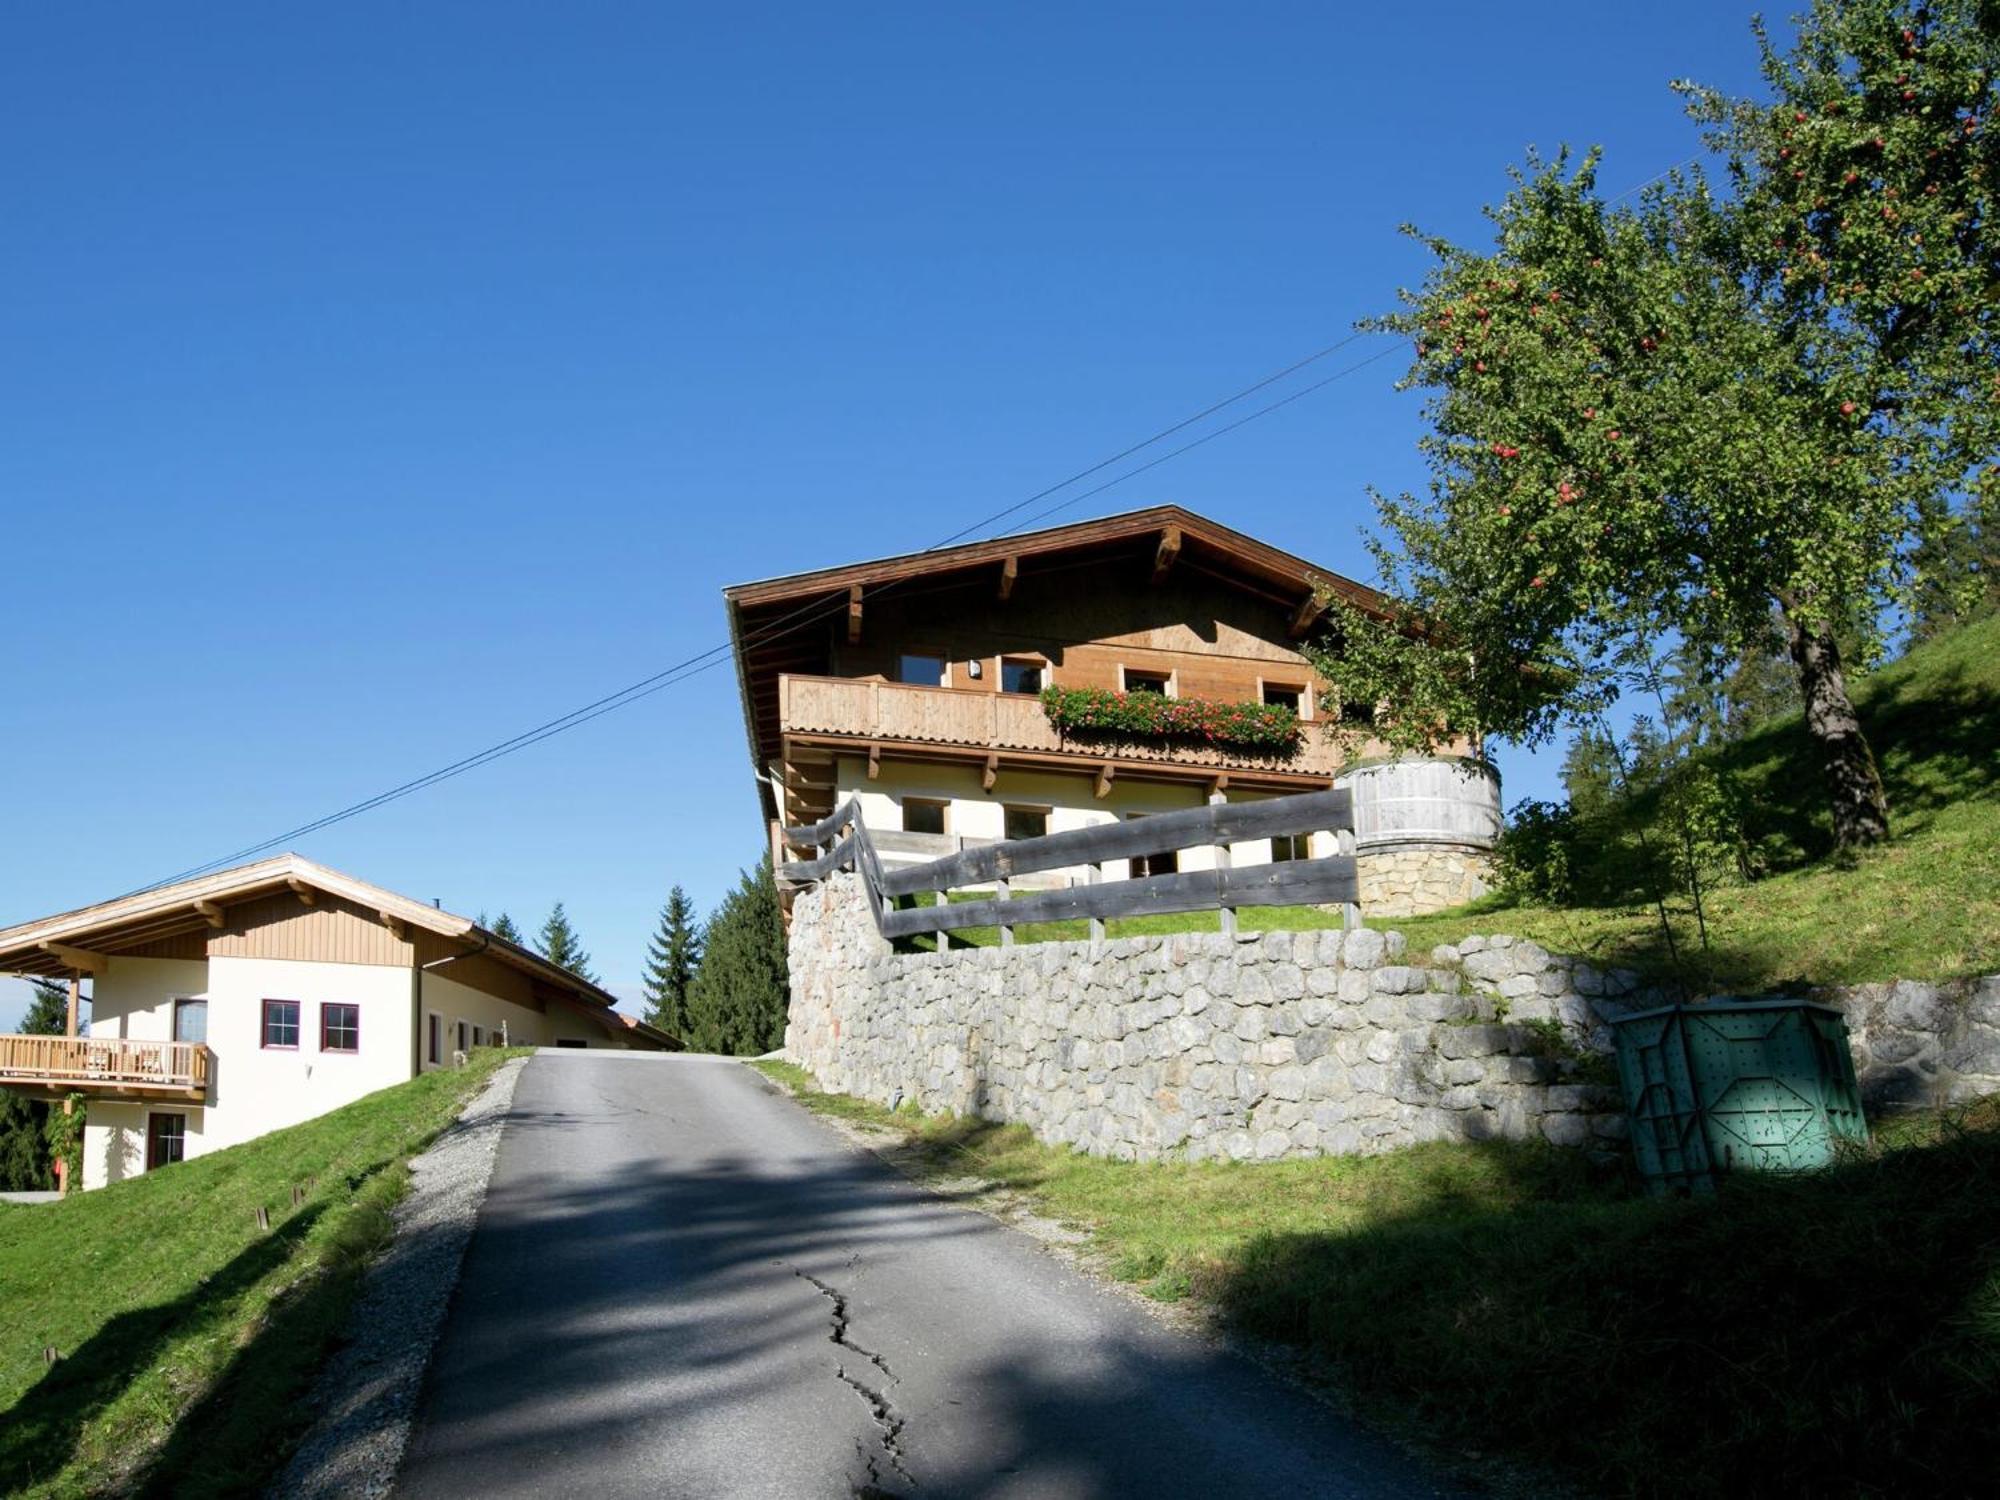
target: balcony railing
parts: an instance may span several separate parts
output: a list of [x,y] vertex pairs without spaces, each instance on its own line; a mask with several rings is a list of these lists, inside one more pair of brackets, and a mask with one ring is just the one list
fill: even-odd
[[1050,723],[1038,697],[873,681],[785,674],[779,678],[780,721],[783,732],[959,746],[1002,752],[1009,750],[1160,763],[1200,768],[1276,771],[1332,776],[1341,766],[1341,752],[1310,722],[1297,752],[1289,756],[1225,746],[1186,746],[1142,739],[1065,738]]
[[200,1043],[25,1035],[0,1035],[0,1086],[28,1087],[58,1093],[200,1096],[206,1094],[210,1070],[210,1050]]

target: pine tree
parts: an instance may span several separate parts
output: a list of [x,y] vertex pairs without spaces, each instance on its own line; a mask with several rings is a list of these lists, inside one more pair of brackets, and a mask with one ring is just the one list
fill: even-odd
[[[49,1105],[9,1091],[0,1094],[0,1191],[36,1191],[52,1188],[54,1181],[44,1128]],[[63,1035],[67,1028],[67,994],[64,986],[34,980],[34,996],[21,1024],[20,1033],[32,1035]]]
[[703,931],[703,954],[688,995],[689,1029],[685,1039],[692,1049],[751,1056],[775,1049],[783,1043],[789,996],[788,972],[782,917],[768,857],[755,871],[743,871],[738,886],[724,900]]
[[649,945],[643,985],[650,1008],[647,1021],[675,1036],[685,1038],[689,1021],[689,990],[701,961],[703,940],[692,903],[683,888],[675,884],[661,913],[659,927]]
[[590,968],[590,957],[568,919],[563,904],[557,901],[536,939],[535,949],[549,961],[592,984],[600,983],[598,977]]
[[485,927],[495,935],[517,945],[525,945],[525,939],[508,914],[503,911],[496,920],[489,924],[483,912],[479,919],[479,925]]

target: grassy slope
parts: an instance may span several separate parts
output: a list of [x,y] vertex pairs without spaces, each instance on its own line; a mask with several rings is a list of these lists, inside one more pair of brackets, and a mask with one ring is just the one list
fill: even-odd
[[[1830,836],[1806,739],[1796,719],[1778,723],[1733,751],[1727,767],[1753,810],[1752,837],[1780,872],[1756,883],[1718,888],[1706,900],[1712,950],[1697,977],[1703,989],[1763,989],[1793,981],[1852,983],[1901,977],[1935,978],[2000,971],[2000,616],[1918,648],[1862,683],[1856,698],[1888,787],[1897,837],[1846,868],[1829,862]],[[1473,933],[1507,932],[1613,964],[1660,970],[1668,958],[1653,908],[1554,908],[1490,899],[1428,918],[1371,920],[1368,925],[1401,929],[1417,951]],[[1338,917],[1310,907],[1242,913],[1245,928],[1332,926]],[[1212,913],[1189,917],[1153,917],[1112,924],[1113,935],[1216,929]],[[1066,923],[1021,930],[1023,941],[1086,937],[1085,923]],[[1683,954],[1700,952],[1691,912],[1675,909],[1672,922]],[[965,934],[974,944],[997,941],[994,932]]]
[[1565,1472],[1597,1492],[1637,1496],[1975,1494],[1989,1481],[1990,1434],[2000,1403],[2000,1108],[1952,1119],[1900,1121],[1872,1150],[1832,1172],[1802,1179],[1738,1179],[1713,1201],[1677,1202],[1635,1196],[1625,1179],[1551,1147],[1506,1143],[1425,1146],[1387,1155],[1256,1164],[1112,1163],[1037,1144],[1022,1127],[912,1116],[822,1092],[795,1067],[757,1063],[815,1110],[900,1132],[902,1164],[961,1188],[968,1175],[1083,1229],[1112,1272],[1163,1299],[1191,1298],[1248,1331],[1310,1347],[1367,1412],[1449,1451],[1498,1453]]
[[[301,1125],[54,1205],[16,1208],[0,1216],[0,1491],[58,1495],[130,1492],[212,1495],[254,1492],[302,1430],[294,1407],[344,1320],[367,1261],[387,1239],[389,1210],[406,1186],[405,1162],[442,1129],[506,1055],[483,1051],[466,1070],[431,1073]],[[259,1205],[271,1213],[268,1234],[253,1222]],[[60,1363],[44,1368],[44,1345],[60,1350]],[[314,1181],[297,1207],[291,1190]]]

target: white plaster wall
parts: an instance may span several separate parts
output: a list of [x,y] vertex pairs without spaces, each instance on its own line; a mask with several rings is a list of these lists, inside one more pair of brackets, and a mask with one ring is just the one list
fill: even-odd
[[185,1115],[185,1157],[192,1158],[209,1148],[206,1137],[207,1112],[201,1105],[176,1101],[127,1101],[97,1100],[88,1103],[82,1150],[81,1188],[88,1190],[144,1174],[148,1117],[151,1112],[178,1113]]
[[[1116,779],[1106,797],[1096,798],[1094,776],[1052,772],[1000,771],[991,792],[984,790],[979,767],[881,760],[879,779],[868,780],[866,759],[842,757],[836,764],[836,802],[858,797],[864,822],[873,831],[902,830],[904,796],[947,802],[946,830],[951,836],[998,840],[1004,836],[1004,808],[1009,805],[1048,806],[1050,833],[1100,825],[1138,813],[1154,814],[1199,807],[1209,800],[1198,786]],[[1232,863],[1239,867],[1269,862],[1271,842],[1261,839],[1232,845]],[[1181,851],[1178,868],[1190,871],[1214,868],[1212,850],[1194,848]],[[1331,836],[1315,835],[1312,851],[1316,857],[1336,852]],[[1127,868],[1123,860],[1110,862],[1104,878],[1122,878]],[[1227,793],[1230,802],[1261,800],[1267,793]],[[1083,878],[1083,869],[1061,872]]]
[[[459,1020],[488,1029],[487,1045],[500,1045],[500,1032],[504,1025],[506,1042],[511,1045],[546,1045],[551,1017],[532,1007],[520,1005],[449,978],[445,972],[424,973],[422,982],[423,1010],[443,1017],[444,1032],[440,1066],[450,1066],[453,1052],[457,1046],[455,1025]],[[425,1054],[421,1065],[426,1071],[433,1066]]]
[[[93,1037],[152,1041],[172,1039],[174,999],[204,998],[208,995],[209,967],[207,960],[114,957],[92,983],[89,1033]],[[87,1190],[144,1173],[147,1114],[152,1111],[184,1113],[187,1117],[186,1154],[191,1157],[210,1147],[206,1137],[206,1113],[200,1105],[178,1101],[116,1101],[99,1099],[88,1102],[82,1150],[82,1187]]]
[[[319,1115],[412,1076],[411,972],[408,968],[292,960],[214,957],[209,960],[208,1044],[213,1055],[208,1125],[199,1150],[234,1144]],[[360,1050],[354,1054],[320,1052],[320,1007],[323,1002],[355,1003],[360,1007]],[[297,1051],[266,1050],[261,1047],[262,1001],[267,998],[300,1001],[300,1045]],[[191,1139],[188,1156],[199,1154]]]

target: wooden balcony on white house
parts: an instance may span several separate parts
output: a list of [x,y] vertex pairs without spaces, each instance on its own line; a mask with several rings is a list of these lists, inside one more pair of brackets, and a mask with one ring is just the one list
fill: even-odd
[[882,748],[940,747],[1055,763],[1070,760],[1091,766],[1104,761],[1213,773],[1239,771],[1274,777],[1331,778],[1344,763],[1340,749],[1317,723],[1308,721],[1296,753],[1286,755],[1244,747],[1168,743],[1137,737],[1108,740],[1094,735],[1065,737],[1050,722],[1038,696],[855,679],[783,674],[778,678],[780,731],[788,742],[879,744]]
[[91,1096],[203,1100],[207,1093],[212,1055],[203,1043],[36,1035],[0,1035],[0,1087],[61,1097],[73,1093]]

